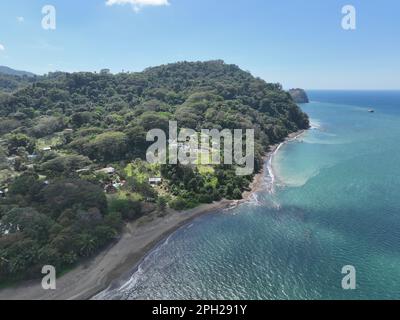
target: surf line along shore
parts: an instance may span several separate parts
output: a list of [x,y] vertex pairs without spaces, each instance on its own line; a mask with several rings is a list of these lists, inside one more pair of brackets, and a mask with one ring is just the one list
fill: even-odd
[[[250,191],[243,193],[243,200],[238,201],[224,200],[210,204],[205,204],[190,210],[179,212],[171,210],[165,217],[156,217],[150,222],[137,221],[127,224],[123,233],[117,243],[113,244],[93,258],[81,264],[66,274],[57,279],[57,289],[44,291],[39,280],[26,282],[17,286],[0,290],[0,300],[83,300],[90,299],[113,284],[119,283],[123,280],[127,280],[127,276],[132,274],[132,270],[135,270],[142,260],[159,244],[177,230],[201,215],[208,214],[240,204],[247,201],[253,193],[261,190],[263,185],[264,170],[256,175],[250,186]],[[267,162],[281,144],[271,146],[270,151],[265,157]],[[295,139],[305,131],[300,131],[289,135],[285,142]]]

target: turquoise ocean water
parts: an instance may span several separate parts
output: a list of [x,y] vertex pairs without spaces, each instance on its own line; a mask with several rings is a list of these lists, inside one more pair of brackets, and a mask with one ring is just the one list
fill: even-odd
[[[400,92],[346,91],[309,91],[312,103],[301,106],[311,119],[313,128],[296,140],[281,147],[274,157],[271,164],[267,164],[263,190],[253,196],[249,202],[231,210],[218,212],[199,218],[175,233],[151,252],[126,283],[100,294],[99,298],[112,299],[386,299],[400,299]],[[357,290],[343,291],[341,268],[346,265],[355,266],[357,273]],[[272,166],[273,180],[269,174]],[[376,113],[368,112],[372,107]]]

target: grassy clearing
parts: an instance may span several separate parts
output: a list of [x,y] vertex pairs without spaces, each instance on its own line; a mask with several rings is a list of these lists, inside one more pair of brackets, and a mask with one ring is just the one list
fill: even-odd
[[125,200],[140,201],[144,201],[144,199],[142,195],[138,193],[132,192],[128,192],[125,190],[119,190],[117,193],[113,194],[108,194],[107,196],[108,200],[118,199],[119,200]]
[[8,181],[12,179],[13,179],[18,176],[18,173],[12,170],[8,169],[3,169],[5,170],[0,170],[0,187]]
[[63,145],[65,141],[64,140],[64,135],[61,133],[56,133],[54,134],[37,140],[36,144],[36,148],[40,150],[46,147],[51,147],[53,148],[58,147]]
[[127,176],[127,177],[131,177],[135,178],[138,182],[143,183],[148,182],[149,177],[156,177],[160,176],[160,170],[159,165],[154,165],[141,161],[136,161],[136,162],[128,164],[125,168],[125,172]]
[[214,174],[215,171],[213,167],[211,166],[210,166],[201,165],[197,166],[198,170],[201,175]]

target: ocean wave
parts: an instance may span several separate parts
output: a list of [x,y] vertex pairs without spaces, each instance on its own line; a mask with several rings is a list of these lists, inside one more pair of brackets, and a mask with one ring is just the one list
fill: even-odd
[[273,162],[274,158],[284,144],[285,143],[281,143],[271,155],[269,158],[267,165],[267,168],[269,180],[268,188],[267,189],[270,194],[271,194],[275,193],[275,189],[276,177],[273,168]]
[[248,202],[247,203],[251,205],[258,206],[262,205],[261,204],[261,203],[259,199],[259,195],[257,193],[253,193],[249,198]]
[[315,119],[310,119],[310,126],[312,130],[320,129],[322,126],[321,122],[319,121],[321,120]]
[[[171,234],[159,245],[154,248],[150,253],[146,255],[138,265],[135,272],[131,275],[129,279],[118,285],[112,285],[92,298],[94,300],[104,300],[117,299],[125,297],[138,283],[138,282],[148,270],[148,268],[155,259],[158,254],[162,249],[170,243],[170,240],[174,234]],[[192,227],[193,224],[185,227]]]
[[238,207],[240,203],[238,202],[240,201],[233,201],[229,207],[222,209],[222,213],[223,212],[225,213],[230,212]]

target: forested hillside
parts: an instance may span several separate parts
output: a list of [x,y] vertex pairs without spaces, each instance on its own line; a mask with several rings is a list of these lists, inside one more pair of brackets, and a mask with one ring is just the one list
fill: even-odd
[[33,76],[25,76],[9,74],[2,73],[0,70],[0,96],[5,93],[10,93],[14,92],[35,82],[39,79],[39,77]]
[[30,72],[18,70],[13,69],[6,66],[0,66],[0,74],[16,76],[25,77],[35,77],[36,75]]
[[[308,118],[278,84],[269,84],[232,65],[218,61],[193,63],[185,62],[151,68],[139,73],[122,73],[114,75],[105,70],[99,73],[53,73],[24,85],[17,92],[15,84],[0,84],[10,94],[0,94],[0,192],[0,282],[7,279],[35,277],[43,264],[67,267],[91,255],[119,235],[123,221],[137,219],[154,209],[163,214],[167,207],[181,210],[224,198],[239,200],[253,178],[236,176],[233,165],[207,166],[166,166],[151,165],[145,162],[145,153],[149,145],[146,141],[146,131],[156,128],[168,130],[168,120],[176,120],[180,128],[204,129],[256,129],[256,170],[262,167],[262,156],[270,145],[282,141],[289,133],[309,127]],[[161,178],[155,186],[150,184],[151,178]]]

